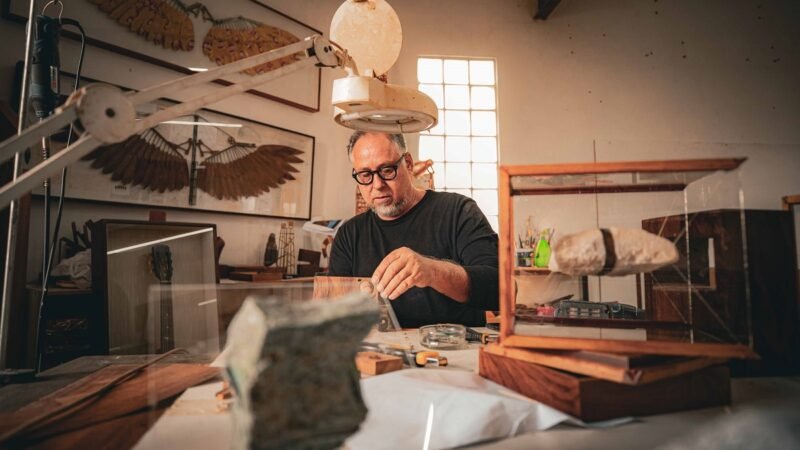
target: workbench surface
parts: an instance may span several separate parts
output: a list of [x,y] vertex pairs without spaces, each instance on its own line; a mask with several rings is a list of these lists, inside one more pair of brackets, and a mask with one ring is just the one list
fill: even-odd
[[[732,384],[733,404],[729,407],[720,407],[645,417],[628,424],[602,429],[583,428],[572,425],[558,425],[544,432],[529,433],[512,438],[469,447],[483,449],[571,448],[612,448],[697,447],[714,439],[723,448],[726,442],[750,448],[766,443],[766,448],[798,448],[800,439],[800,377],[733,379]],[[222,383],[212,383],[186,391],[134,447],[138,450],[160,448],[229,449],[230,418],[210,406]],[[144,361],[147,356],[94,356],[81,358],[42,373],[40,382],[0,387],[0,412],[10,412],[109,364],[131,364]],[[477,371],[477,344],[472,344],[469,349],[443,352],[451,362],[447,370]],[[408,331],[401,333],[386,333],[380,339],[385,342],[417,342],[415,332]],[[167,362],[208,362],[208,358],[174,354]]]

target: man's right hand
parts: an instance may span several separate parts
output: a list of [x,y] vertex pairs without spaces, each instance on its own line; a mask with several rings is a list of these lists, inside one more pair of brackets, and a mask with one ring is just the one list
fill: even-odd
[[434,261],[419,254],[407,247],[401,247],[388,254],[381,262],[372,275],[372,281],[380,294],[392,301],[412,287],[430,287],[429,277],[433,271],[433,265]]

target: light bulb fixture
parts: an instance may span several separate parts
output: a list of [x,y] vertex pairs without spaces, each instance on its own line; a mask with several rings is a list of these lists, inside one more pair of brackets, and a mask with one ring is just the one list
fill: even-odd
[[349,68],[347,77],[335,80],[333,84],[332,103],[334,107],[334,120],[342,126],[367,131],[378,131],[394,133],[423,131],[435,126],[438,121],[438,108],[431,98],[417,90],[381,82],[375,77],[386,73],[398,59],[402,43],[402,30],[398,16],[392,7],[385,0],[346,0],[335,13],[331,25],[331,39],[347,51],[348,56],[355,62]]
[[345,127],[367,131],[377,131],[395,133],[419,132],[435,126],[437,122],[438,109],[430,97],[414,89],[384,83],[374,77],[366,76],[349,76],[334,81],[332,99],[334,107],[334,120]]

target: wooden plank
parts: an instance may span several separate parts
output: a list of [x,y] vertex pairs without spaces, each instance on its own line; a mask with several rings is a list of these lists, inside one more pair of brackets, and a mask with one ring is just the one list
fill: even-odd
[[403,359],[397,356],[383,354],[372,351],[366,351],[356,353],[356,366],[360,373],[368,375],[377,375],[402,369],[403,365]]
[[369,277],[346,277],[324,276],[314,276],[314,282],[313,299],[328,299],[340,297],[349,293],[361,291],[377,297],[377,292],[374,290]]
[[26,448],[33,450],[50,450],[54,449],[63,450],[106,449],[127,449],[132,448],[167,409],[167,405],[160,405],[153,409],[135,413],[102,422],[73,431],[49,437],[39,441],[26,443]]
[[[34,427],[20,435],[26,439],[37,439],[78,429],[154,406],[165,399],[174,397],[188,388],[219,376],[219,369],[201,364],[167,364],[148,367],[133,378],[120,384],[83,408],[70,410],[69,414],[62,414],[59,421],[48,421],[44,425]],[[96,392],[114,378],[135,366],[121,365],[111,365],[74,382],[13,413],[0,415],[0,432],[4,432],[45,413],[85,395]]]
[[565,350],[584,350],[614,353],[709,357],[714,358],[730,358],[757,359],[758,355],[746,345],[736,344],[693,343],[683,342],[657,341],[636,341],[570,338],[512,335],[502,341],[502,344],[511,347],[538,349]]
[[647,161],[608,162],[586,163],[547,164],[539,165],[503,165],[498,168],[511,176],[571,175],[640,172],[691,172],[716,171],[720,170],[729,171],[737,168],[748,158],[717,158],[713,159],[698,159]]
[[267,272],[239,271],[235,271],[228,274],[228,278],[232,280],[255,282],[275,281],[283,279],[283,272]]
[[24,418],[35,415],[39,412],[56,408],[75,400],[84,395],[91,392],[97,392],[117,377],[136,366],[130,365],[115,365],[108,366],[82,378],[19,409],[14,415],[15,417]]
[[792,209],[793,205],[800,204],[800,193],[795,195],[790,195],[782,197],[782,209],[787,211]]
[[[708,358],[643,358],[638,356],[610,355],[604,360],[600,353],[560,351],[537,351],[518,349],[491,344],[484,347],[485,351],[492,354],[513,358],[517,360],[541,365],[618,383],[630,385],[640,385],[684,374],[724,362],[724,359]],[[649,360],[651,364],[642,364]]]
[[[281,283],[293,283],[297,284],[312,283],[314,282],[314,276],[299,276],[297,277],[281,279]],[[303,297],[302,300],[307,300],[309,297]]]
[[646,184],[619,185],[612,185],[608,186],[604,185],[594,186],[574,186],[535,188],[513,189],[511,195],[566,195],[585,194],[626,193],[657,192],[664,192],[681,191],[686,188],[686,183],[678,183]]
[[728,369],[723,366],[708,367],[694,372],[637,386],[630,386],[568,373],[481,350],[479,354],[479,372],[482,376],[522,394],[586,421],[606,420],[616,417],[650,415],[689,409],[730,404],[731,395]]
[[509,358],[519,361],[541,365],[586,375],[619,383],[636,384],[627,368],[616,367],[589,361],[584,361],[570,357],[567,353],[553,352],[549,353],[518,349],[494,344],[490,344],[484,347],[484,352]]
[[608,365],[626,368],[632,368],[645,366],[664,361],[670,356],[647,355],[639,354],[619,354],[585,351],[567,351],[571,356],[585,360],[599,362]]
[[498,169],[499,227],[499,258],[498,262],[499,284],[500,330],[499,338],[501,342],[512,334],[514,326],[515,302],[513,271],[515,259],[514,251],[513,226],[514,221],[513,204],[510,193],[511,186],[509,173],[506,167],[502,166]]
[[[136,365],[144,363],[155,356],[153,355],[124,355],[116,356],[105,355],[101,356],[89,356],[81,357],[47,370],[37,375],[35,382],[30,383],[9,385],[0,388],[0,413],[7,412],[13,412],[53,392],[66,386],[80,378],[95,372],[109,365],[129,364]],[[178,353],[167,357],[160,363],[210,363],[212,359],[205,355],[198,355]]]

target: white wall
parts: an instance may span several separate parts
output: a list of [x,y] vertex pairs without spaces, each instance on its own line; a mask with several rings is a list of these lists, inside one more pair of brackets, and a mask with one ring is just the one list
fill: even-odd
[[[415,85],[417,56],[424,55],[495,57],[498,67],[500,155],[502,164],[591,161],[595,145],[601,160],[679,158],[713,155],[750,156],[745,168],[748,207],[779,208],[781,195],[800,192],[800,91],[797,87],[800,64],[797,46],[800,41],[800,5],[792,1],[665,0],[656,2],[636,0],[564,0],[545,23],[531,20],[531,0],[396,0],[392,2],[404,28],[403,52],[389,76],[391,83]],[[330,95],[330,80],[340,74],[326,71],[323,75],[321,112],[312,114],[249,96],[237,96],[214,108],[317,136],[312,215],[347,216],[353,211],[353,189],[343,148],[348,132],[332,124],[330,107],[325,104]],[[223,255],[224,262],[253,263],[260,259],[266,231],[278,229],[275,221],[211,214],[170,213],[169,219],[217,223],[228,245]],[[120,83],[142,87],[175,75],[94,48],[88,56],[95,68],[120,79]],[[327,33],[329,21],[341,0],[269,0],[268,4]],[[7,44],[0,59],[0,95],[4,97],[12,62],[22,56],[22,26],[1,21],[0,39]],[[144,218],[144,212],[90,207],[74,212],[76,218],[105,216]],[[410,138],[414,152],[417,139]]]
[[444,0],[435,2],[394,2],[406,30],[402,57],[392,73],[394,82],[413,84],[415,74],[415,57],[420,54],[496,57],[498,66],[501,161],[506,164],[592,160],[592,140],[657,142],[787,144],[800,144],[800,91],[796,87],[800,66],[797,49],[800,10],[795,1],[747,2],[674,0],[661,2],[565,0],[545,23],[531,21],[529,1]]

